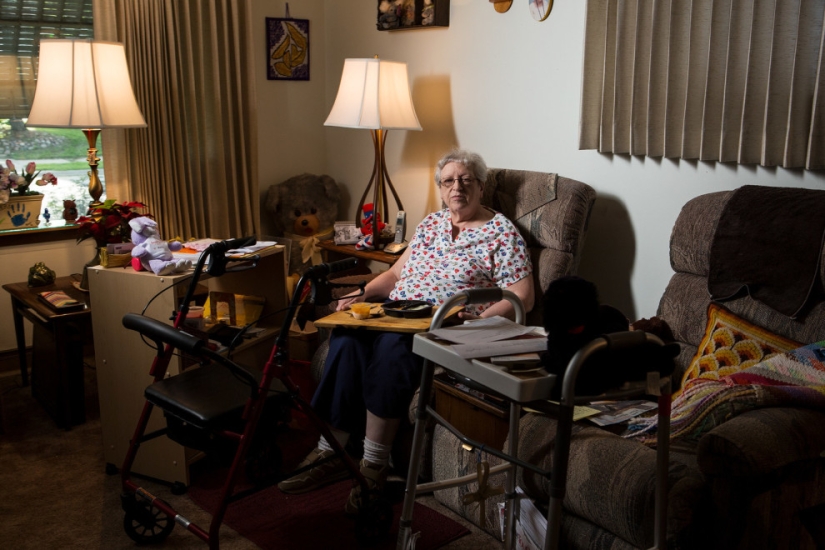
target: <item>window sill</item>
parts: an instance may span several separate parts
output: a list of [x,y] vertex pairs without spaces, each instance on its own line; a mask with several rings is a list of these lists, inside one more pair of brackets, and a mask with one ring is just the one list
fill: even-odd
[[0,247],[33,244],[65,240],[75,240],[79,233],[77,225],[60,220],[51,222],[48,226],[43,225],[42,221],[40,226],[32,228],[10,229],[0,230]]

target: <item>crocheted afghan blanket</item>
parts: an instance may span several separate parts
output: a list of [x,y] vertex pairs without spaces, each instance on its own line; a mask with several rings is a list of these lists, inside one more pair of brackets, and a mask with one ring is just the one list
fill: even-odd
[[[718,425],[741,413],[763,407],[784,406],[825,409],[825,340],[774,356],[762,362],[717,380],[707,379],[694,379],[687,382],[684,389],[673,401],[671,415],[671,439],[681,438],[685,440],[695,441]],[[649,445],[655,445],[657,418],[653,416],[631,420],[625,437],[636,438]]]

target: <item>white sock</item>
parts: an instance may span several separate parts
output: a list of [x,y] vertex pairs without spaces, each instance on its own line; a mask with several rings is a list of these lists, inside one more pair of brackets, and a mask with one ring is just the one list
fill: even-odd
[[[347,432],[333,428],[331,428],[331,431],[336,440],[340,443],[341,446],[346,446],[350,434]],[[322,434],[318,442],[317,446],[320,450],[325,451],[331,451],[335,450],[332,447]]]
[[364,438],[364,449],[363,458],[371,464],[379,466],[384,466],[389,464],[390,454],[392,447],[391,445],[385,445],[374,442],[367,438]]

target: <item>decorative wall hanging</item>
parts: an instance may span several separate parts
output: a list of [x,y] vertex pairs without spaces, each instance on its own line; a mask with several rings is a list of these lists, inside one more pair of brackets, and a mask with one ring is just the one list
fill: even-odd
[[309,19],[293,19],[289,17],[289,12],[287,6],[287,18],[266,18],[266,25],[268,56],[267,80],[301,80],[306,81],[310,80],[309,53]]
[[513,0],[488,0],[494,4],[494,8],[496,12],[500,13],[504,13],[508,11],[512,5]]
[[549,15],[553,7],[553,0],[529,0],[528,7],[533,18],[538,21],[544,21]]
[[434,27],[449,27],[449,0],[378,0],[377,29],[381,31]]

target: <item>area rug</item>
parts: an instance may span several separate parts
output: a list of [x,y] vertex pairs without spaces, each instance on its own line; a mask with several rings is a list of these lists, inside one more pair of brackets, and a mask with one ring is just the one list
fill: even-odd
[[[275,487],[264,490],[229,506],[224,523],[263,549],[282,549],[333,548],[344,550],[361,548],[355,539],[355,520],[346,516],[342,510],[353,482],[347,480],[303,495],[285,495]],[[423,505],[416,503],[414,507],[412,533],[422,532],[416,543],[416,550],[435,550],[469,533],[467,529],[456,522]],[[193,486],[189,491],[190,498],[197,504],[208,511],[214,510],[219,500],[219,487],[207,489]],[[372,547],[381,550],[395,548],[402,505],[401,501],[394,503],[394,523],[387,537]]]
[[[286,495],[273,486],[229,505],[223,523],[262,548],[284,550],[318,548],[333,548],[344,550],[361,548],[355,538],[355,520],[345,515],[343,509],[353,482],[346,480],[303,495]],[[413,513],[412,533],[421,533],[416,543],[416,550],[435,550],[469,533],[466,527],[423,505],[416,502]],[[211,512],[217,507],[226,473],[226,468],[210,468],[194,476],[188,494],[192,501],[203,509]],[[378,550],[395,549],[403,500],[404,481],[389,481],[385,492],[393,505],[394,520],[388,536],[371,547]]]

